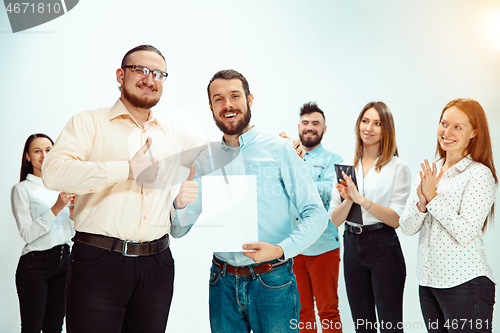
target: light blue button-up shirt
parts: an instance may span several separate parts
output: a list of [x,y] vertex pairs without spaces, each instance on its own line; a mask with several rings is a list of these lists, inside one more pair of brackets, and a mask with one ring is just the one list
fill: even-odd
[[[336,183],[336,176],[334,164],[338,164],[343,161],[340,155],[325,150],[320,143],[318,147],[306,153],[303,159],[312,177],[324,207],[328,211],[331,199],[331,190],[334,183]],[[335,249],[339,248],[338,228],[328,218],[328,227],[316,242],[300,254],[313,256],[322,254]],[[301,223],[300,215],[292,205],[290,212],[291,221],[296,225]]]
[[[239,147],[229,147],[223,142],[213,144],[198,157],[195,162],[196,170],[195,180],[198,184],[200,190],[198,199],[187,207],[188,214],[182,213],[186,210],[177,210],[177,215],[172,224],[171,235],[178,238],[188,232],[191,226],[181,227],[185,225],[194,224],[202,210],[201,185],[201,175],[222,175],[221,166],[227,175],[255,175],[257,184],[258,231],[259,241],[281,246],[286,259],[296,256],[314,243],[327,227],[328,215],[322,203],[315,185],[305,165],[293,148],[291,140],[265,134],[254,127],[239,137]],[[234,266],[243,266],[254,264],[253,260],[243,255],[243,252],[215,252],[216,257]],[[296,207],[302,221],[295,228],[290,219],[289,212],[290,202]],[[184,221],[187,214],[190,221]]]

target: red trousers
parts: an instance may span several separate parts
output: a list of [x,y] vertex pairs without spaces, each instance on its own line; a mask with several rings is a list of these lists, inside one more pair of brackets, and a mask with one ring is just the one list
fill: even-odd
[[[338,332],[342,332],[339,310],[338,309],[338,293],[337,295],[340,257],[340,249],[336,249],[320,255],[312,256],[299,255],[294,258],[294,262],[293,269],[296,277],[301,306],[299,317],[300,323],[299,328],[301,333],[308,333],[317,332],[320,326],[323,333]],[[316,301],[320,323],[316,323],[314,307],[314,301]]]

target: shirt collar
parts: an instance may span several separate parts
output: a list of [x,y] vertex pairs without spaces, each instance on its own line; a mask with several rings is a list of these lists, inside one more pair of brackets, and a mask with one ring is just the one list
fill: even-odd
[[252,128],[243,134],[239,137],[240,147],[242,147],[250,142],[256,137],[259,132],[259,131],[254,125]]
[[473,161],[471,156],[469,155],[468,155],[462,159],[457,163],[454,166],[461,172],[463,172]]
[[36,176],[30,173],[28,173],[26,178],[27,180],[32,182],[38,185],[44,186],[42,179],[42,178]]
[[239,147],[231,147],[227,145],[224,141],[224,138],[222,138],[222,146],[225,151],[244,148],[243,147],[254,139],[260,131],[258,130],[256,126],[253,126],[252,128],[238,137],[239,143]]
[[318,146],[312,150],[304,153],[306,154],[304,155],[314,156],[318,155],[325,149],[322,146],[321,142]]
[[[473,161],[473,160],[470,154],[469,154],[454,165],[453,164],[452,168],[456,168],[458,171],[463,172]],[[446,159],[442,158],[438,161],[438,165],[443,166],[445,160]]]
[[[134,121],[137,125],[137,123],[133,117],[125,106],[122,102],[120,98],[119,97],[117,101],[113,106],[110,111],[110,121],[122,116],[129,118]],[[146,123],[154,124],[158,126],[158,122],[154,115],[154,114],[150,109],[148,121]]]

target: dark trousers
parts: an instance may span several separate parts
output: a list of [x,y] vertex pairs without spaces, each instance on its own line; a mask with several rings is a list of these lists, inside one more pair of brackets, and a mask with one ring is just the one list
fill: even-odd
[[[406,276],[406,266],[398,238],[393,228],[386,226],[384,228],[372,231],[364,231],[360,234],[344,232],[344,274],[347,294],[354,324],[357,332],[403,332],[404,324],[402,320],[403,293]],[[376,314],[375,309],[378,316],[378,323]]]
[[16,273],[16,284],[20,307],[22,333],[29,333],[33,332],[40,333],[41,330],[45,333],[61,332],[65,313],[64,294],[68,267],[69,253],[69,245],[59,245],[49,250],[43,251],[32,251],[20,257]]
[[66,292],[67,312],[67,333],[116,333],[120,332],[135,333],[165,333],[173,291],[174,271],[174,261],[169,248],[158,254],[142,257],[127,257],[117,252],[102,249],[75,241],[72,252]]
[[488,277],[480,276],[455,287],[442,289],[420,286],[419,291],[421,308],[422,312],[428,332],[444,333],[449,332],[492,332],[492,324],[493,308],[495,301],[495,285]]

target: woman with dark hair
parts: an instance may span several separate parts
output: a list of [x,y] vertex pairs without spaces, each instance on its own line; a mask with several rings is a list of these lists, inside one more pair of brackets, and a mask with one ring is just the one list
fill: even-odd
[[53,146],[53,142],[46,134],[34,134],[28,137],[23,150],[20,182],[12,188],[11,197],[12,210],[21,236],[26,243],[23,249],[16,273],[16,284],[20,306],[22,332],[61,332],[65,313],[64,292],[66,280],[71,240],[74,234],[74,225],[72,219],[73,208],[66,207],[75,196],[70,193],[52,191],[46,188],[43,183],[41,170],[44,158]]
[[408,235],[413,235],[420,231],[417,264],[417,279],[422,313],[429,332],[491,332],[493,309],[495,301],[495,288],[492,271],[486,259],[483,238],[484,231],[488,222],[493,220],[494,206],[498,181],[493,161],[492,148],[486,115],[480,104],[472,99],[455,99],[447,104],[441,114],[437,132],[437,145],[436,154],[440,159],[431,165],[425,160],[415,182],[405,209],[400,220],[402,231]]
[[[362,110],[355,125],[356,144],[355,155],[352,160],[357,181],[357,188],[350,176],[343,173],[341,183],[332,188],[332,200],[330,206],[331,221],[338,227],[346,221],[344,236],[344,273],[347,295],[356,332],[403,332],[402,314],[403,294],[406,275],[406,265],[395,229],[399,227],[399,216],[402,212],[410,189],[410,176],[408,166],[398,157],[393,117],[388,107],[382,102],[370,102]],[[354,203],[360,205],[362,225],[357,221],[350,221],[348,215]]]

